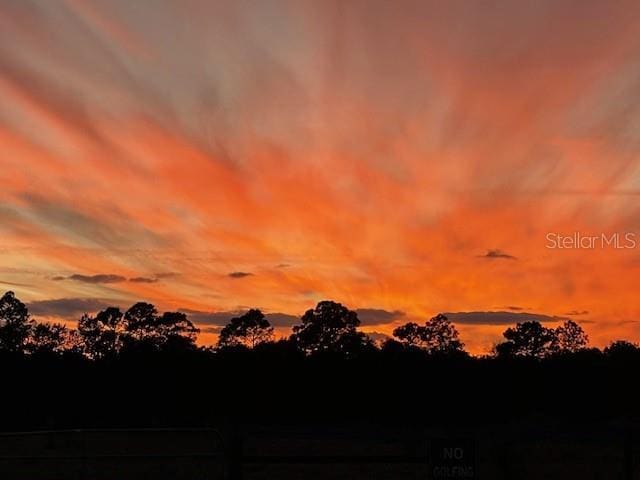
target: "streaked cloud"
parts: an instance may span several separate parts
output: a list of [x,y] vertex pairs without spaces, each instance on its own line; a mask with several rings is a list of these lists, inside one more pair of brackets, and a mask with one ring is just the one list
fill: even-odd
[[[211,312],[188,309],[180,309],[180,311],[188,315],[191,320],[200,325],[211,325],[219,327],[225,326],[233,318],[238,317],[246,313],[247,309],[232,311],[225,311]],[[300,322],[300,317],[288,314],[275,312],[265,313],[265,317],[273,327],[290,327]]]
[[137,283],[156,283],[160,280],[156,277],[152,278],[148,277],[134,277],[129,279],[130,282]]
[[33,285],[30,285],[22,283],[13,282],[1,281],[0,279],[0,284],[3,285],[11,287],[30,287]]
[[481,258],[492,259],[503,259],[514,260],[517,258],[514,256],[506,253],[501,250],[496,249],[494,250],[488,250],[486,254],[480,256]]
[[487,311],[478,311],[474,312],[448,312],[443,314],[454,323],[462,324],[477,325],[510,325],[529,321],[546,322],[559,322],[569,320],[565,317],[523,312]]
[[78,319],[83,313],[94,313],[103,310],[108,307],[117,305],[118,302],[106,299],[92,298],[58,298],[60,299],[43,300],[30,302],[26,305],[33,316],[55,317],[67,320]]
[[254,275],[252,273],[239,271],[235,271],[228,274],[228,277],[240,279],[238,278],[243,278]]
[[404,317],[406,313],[398,310],[394,311],[388,311],[383,309],[371,308],[360,308],[355,310],[362,325],[381,325],[390,324]]
[[101,284],[107,284],[124,282],[128,279],[122,276],[113,274],[101,274],[91,275],[73,274],[66,278],[68,279],[84,283]]

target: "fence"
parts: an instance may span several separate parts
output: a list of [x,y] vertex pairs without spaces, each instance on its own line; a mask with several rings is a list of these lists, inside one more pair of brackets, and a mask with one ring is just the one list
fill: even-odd
[[87,480],[170,479],[201,480],[308,479],[323,478],[429,479],[450,478],[505,480],[542,478],[555,479],[579,478],[583,480],[616,479],[625,480],[640,479],[638,468],[640,452],[633,440],[632,429],[606,426],[583,431],[562,432],[554,429],[528,430],[503,428],[499,431],[401,430],[382,427],[378,430],[350,428],[331,430],[318,427],[281,429],[271,427],[239,433],[235,428],[164,429],[59,430],[0,434],[0,480]]
[[124,429],[68,430],[5,433],[0,435],[0,477],[4,480],[50,480],[54,479],[75,480],[111,480],[149,478],[158,479],[171,478],[208,479],[229,478],[230,466],[226,460],[229,456],[223,435],[216,429]]

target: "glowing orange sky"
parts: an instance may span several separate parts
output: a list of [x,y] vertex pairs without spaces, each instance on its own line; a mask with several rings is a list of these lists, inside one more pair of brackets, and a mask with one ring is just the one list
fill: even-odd
[[[335,299],[353,308],[372,309],[364,330],[389,333],[397,323],[425,319],[439,312],[524,312],[579,320],[597,346],[618,337],[640,340],[638,286],[640,270],[640,6],[638,2],[544,1],[533,2],[243,1],[226,2],[26,1],[3,3],[0,20],[0,290],[12,289],[42,317],[74,319],[78,310],[109,303],[125,306],[144,298],[163,309],[187,309],[208,333],[215,324],[207,315],[258,306],[267,312],[299,315],[322,299]],[[547,233],[637,234],[638,248],[547,249]],[[480,313],[458,325],[464,340],[473,352],[487,351],[506,326]]]

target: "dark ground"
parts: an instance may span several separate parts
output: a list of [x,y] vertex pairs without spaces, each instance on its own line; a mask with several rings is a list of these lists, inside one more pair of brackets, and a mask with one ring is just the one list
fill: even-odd
[[416,479],[420,478],[515,479],[640,479],[640,396],[635,386],[640,364],[639,358],[610,358],[593,352],[542,361],[528,360],[430,359],[412,356],[314,359],[281,353],[206,356],[200,353],[122,358],[108,362],[92,362],[76,357],[0,357],[3,385],[0,403],[0,480],[201,479]]

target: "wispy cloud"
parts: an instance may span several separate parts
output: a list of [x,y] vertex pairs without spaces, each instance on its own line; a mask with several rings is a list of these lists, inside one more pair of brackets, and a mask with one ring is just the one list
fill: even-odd
[[246,272],[240,271],[235,271],[228,274],[228,277],[232,278],[236,278],[236,279],[248,277],[253,275],[253,273]]
[[[240,316],[245,313],[248,309],[242,309],[230,311],[222,311],[212,312],[189,309],[181,309],[180,311],[188,315],[191,320],[200,325],[211,325],[221,327],[229,323],[232,318]],[[273,327],[290,327],[300,322],[300,318],[294,315],[277,312],[271,312],[264,315]]]
[[355,310],[362,325],[381,325],[393,323],[397,320],[402,318],[405,316],[405,312],[397,310],[391,311],[374,308],[361,308]]
[[154,278],[146,277],[134,277],[129,279],[129,282],[138,283],[156,283],[160,280],[156,277]]
[[96,298],[60,298],[58,299],[44,300],[27,303],[27,306],[31,314],[38,316],[56,317],[64,319],[75,319],[85,313],[94,313],[104,309],[110,306],[117,306],[119,302],[112,300]]
[[55,276],[50,279],[56,281],[71,280],[85,283],[96,284],[107,284],[127,282],[143,284],[147,284],[158,283],[162,277],[167,279],[168,275],[161,275],[150,277],[141,276],[128,278],[117,274],[98,274],[92,275],[75,274],[68,276]]
[[507,325],[531,321],[537,321],[542,323],[547,322],[559,322],[567,320],[567,317],[524,312],[485,311],[476,311],[474,312],[448,312],[443,314],[454,323],[474,325]]
[[113,274],[102,274],[90,275],[74,274],[66,278],[76,281],[85,283],[98,284],[107,284],[124,282],[128,279],[122,276]]
[[12,282],[2,281],[0,279],[0,284],[12,287],[32,287],[32,285],[21,283],[16,282]]
[[488,250],[486,254],[482,255],[479,255],[480,258],[493,259],[505,259],[514,260],[518,258],[514,256],[506,253],[501,250],[497,249],[493,249],[495,250]]

